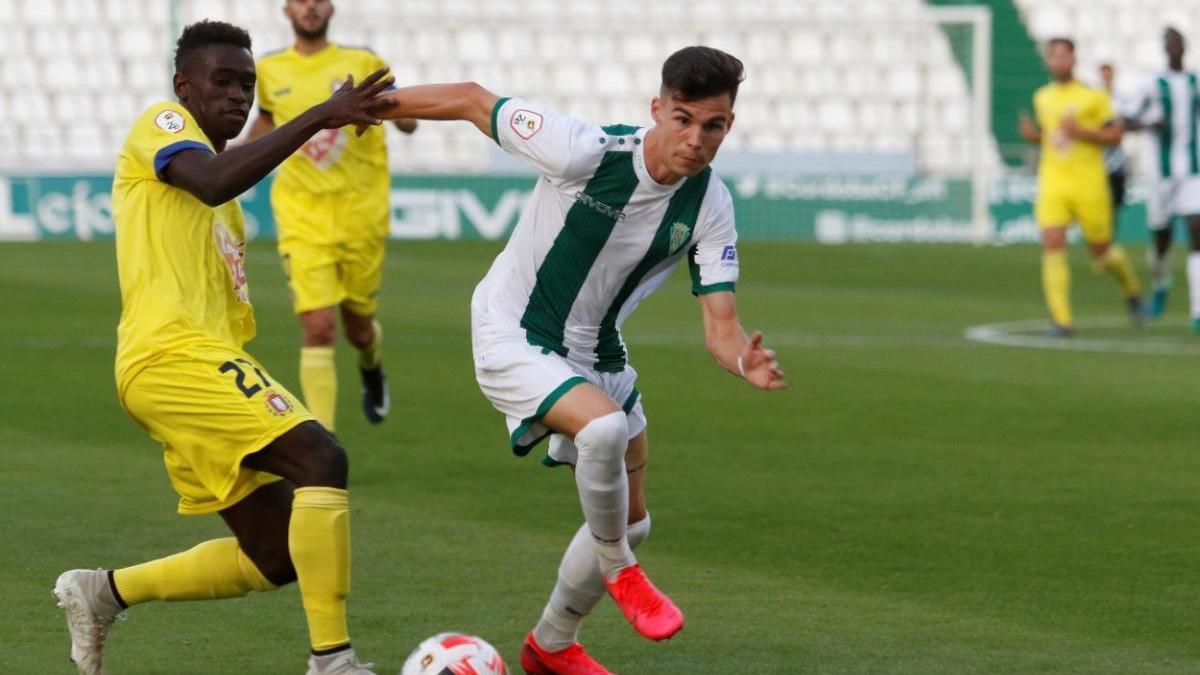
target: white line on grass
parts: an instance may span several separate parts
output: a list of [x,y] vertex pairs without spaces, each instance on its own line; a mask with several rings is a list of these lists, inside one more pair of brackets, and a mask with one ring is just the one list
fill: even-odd
[[[972,326],[964,330],[964,338],[976,342],[1013,347],[1070,351],[1163,355],[1200,355],[1200,344],[1191,345],[1178,342],[1147,339],[1133,340],[1073,337],[1069,338],[1059,338],[1036,334],[1045,331],[1048,325],[1045,319],[1012,321]],[[1113,328],[1125,327],[1129,325],[1128,317],[1093,317],[1076,321],[1075,326],[1080,329]]]

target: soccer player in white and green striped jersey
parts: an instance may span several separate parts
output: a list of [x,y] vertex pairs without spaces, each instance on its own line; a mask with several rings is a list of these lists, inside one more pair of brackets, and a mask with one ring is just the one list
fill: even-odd
[[1127,121],[1127,128],[1151,130],[1157,160],[1152,170],[1155,177],[1147,203],[1147,221],[1154,235],[1153,245],[1147,252],[1153,288],[1148,314],[1153,317],[1163,314],[1169,287],[1170,269],[1168,254],[1171,243],[1173,222],[1180,217],[1186,221],[1191,245],[1186,265],[1190,299],[1190,313],[1193,331],[1200,333],[1200,154],[1197,136],[1198,95],[1197,74],[1182,67],[1186,41],[1178,30],[1169,27],[1164,33],[1164,46],[1169,68],[1148,79],[1140,95],[1137,109]]
[[521,456],[552,433],[546,464],[572,464],[586,523],[576,532],[561,563],[558,580],[541,620],[525,640],[520,659],[526,672],[546,674],[608,673],[584,652],[576,637],[581,622],[608,590],[627,619],[645,638],[665,640],[683,627],[683,614],[644,575],[632,551],[648,534],[650,522],[645,504],[646,420],[619,326],[642,299],[657,288],[677,264],[686,259],[703,318],[707,349],[722,368],[767,391],[786,387],[774,353],[762,346],[761,332],[748,337],[739,320],[734,299],[739,264],[731,196],[709,166],[734,121],[733,105],[744,71],[739,59],[710,47],[687,47],[668,57],[662,68],[662,86],[650,106],[655,125],[648,129],[624,125],[596,126],[517,98],[501,98],[474,83],[416,86],[389,92],[380,117],[470,121],[503,149],[533,167],[541,176],[505,250],[499,255],[472,297],[472,339],[477,380],[486,397],[507,417],[511,449]]

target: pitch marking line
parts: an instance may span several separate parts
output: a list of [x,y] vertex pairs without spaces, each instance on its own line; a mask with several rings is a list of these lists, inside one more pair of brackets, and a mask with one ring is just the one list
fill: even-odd
[[[1045,319],[1012,321],[972,326],[964,330],[964,337],[970,341],[1003,346],[1068,351],[1163,355],[1177,355],[1200,356],[1200,344],[1190,345],[1177,342],[1148,339],[1137,341],[1074,337],[1068,338],[1058,338],[1035,334],[1046,330],[1048,324]],[[1093,317],[1076,321],[1076,328],[1114,328],[1127,327],[1129,323],[1128,317]]]

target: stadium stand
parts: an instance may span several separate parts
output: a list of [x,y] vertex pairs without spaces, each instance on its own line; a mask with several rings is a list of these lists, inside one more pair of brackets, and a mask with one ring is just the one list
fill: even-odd
[[[1200,24],[1200,0],[1142,0],[1132,3],[1121,0],[1015,0],[1032,36],[1039,44],[1054,36],[1068,36],[1075,40],[1078,63],[1077,76],[1086,83],[1097,84],[1099,66],[1103,63],[1113,63],[1116,77],[1115,91],[1119,97],[1130,97],[1144,79],[1165,67],[1161,33],[1166,26],[1176,26],[1192,42],[1184,61],[1187,67],[1196,69],[1200,33],[1190,29]],[[1144,165],[1148,144],[1143,134],[1127,134],[1123,144],[1135,165]]]
[[[709,0],[619,0],[608,2],[537,0],[503,4],[489,0],[340,0],[332,36],[341,43],[371,45],[392,65],[400,84],[474,79],[502,92],[539,100],[570,114],[601,122],[648,123],[648,96],[656,89],[661,58],[678,47],[701,42],[727,49],[745,60],[749,77],[738,103],[738,130],[729,139],[725,152],[907,154],[918,169],[938,173],[966,173],[969,161],[967,82],[944,33],[928,17],[928,5],[920,0],[758,0],[744,4]],[[7,56],[0,68],[0,166],[109,166],[132,117],[144,105],[169,94],[169,58],[172,36],[179,26],[203,18],[223,18],[250,28],[259,54],[289,44],[290,32],[274,0],[0,0],[1,46]],[[430,124],[409,138],[392,131],[393,168],[400,171],[483,171],[493,164],[494,152],[463,124]]]

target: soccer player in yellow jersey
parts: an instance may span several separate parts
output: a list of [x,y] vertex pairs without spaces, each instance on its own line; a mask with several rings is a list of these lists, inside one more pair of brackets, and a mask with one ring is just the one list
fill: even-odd
[[118,158],[112,196],[122,311],[118,332],[116,375],[119,401],[130,416],[163,446],[163,458],[183,514],[219,513],[235,536],[206,541],[186,551],[126,568],[64,571],[53,590],[66,614],[72,643],[71,656],[81,674],[101,674],[104,640],[119,611],[151,600],[192,600],[236,597],[298,581],[311,639],[308,674],[369,675],[350,647],[345,607],[349,584],[349,545],[346,453],[320,424],[242,347],[256,332],[245,272],[243,214],[236,199],[321,129],[380,123],[370,113],[373,98],[392,84],[381,70],[356,85],[348,81],[324,101],[257,141],[226,151],[226,142],[241,133],[251,108],[256,76],[248,33],[224,22],[200,22],[184,29],[175,54],[174,90],[179,102],[156,102],[137,118]]
[[[334,431],[337,384],[334,357],[337,307],[340,311],[345,335],[358,352],[364,414],[370,423],[380,423],[389,411],[390,399],[381,364],[381,330],[375,319],[389,220],[390,181],[384,131],[377,126],[356,137],[351,129],[327,129],[318,133],[280,167],[270,195],[278,233],[278,248],[304,334],[299,365],[301,386],[306,405],[329,430]],[[263,56],[258,63],[259,114],[250,133],[252,139],[296,117],[310,106],[325,99],[349,74],[358,80],[385,65],[371,50],[333,45],[326,37],[334,8],[330,0],[286,0],[283,10],[293,27],[295,41],[291,48]],[[399,129],[410,134],[416,127],[415,119],[396,120]]]
[[1037,90],[1034,96],[1036,123],[1025,115],[1021,116],[1020,133],[1027,141],[1041,146],[1035,216],[1043,234],[1042,276],[1044,295],[1052,318],[1051,335],[1066,337],[1073,334],[1069,292],[1070,276],[1066,253],[1067,229],[1072,222],[1078,222],[1093,258],[1094,270],[1112,273],[1125,297],[1132,320],[1139,323],[1142,315],[1139,282],[1124,250],[1112,243],[1113,210],[1103,155],[1103,148],[1119,143],[1123,133],[1123,125],[1104,92],[1087,87],[1074,79],[1075,52],[1073,42],[1065,37],[1049,40],[1045,53],[1045,62],[1053,81]]

